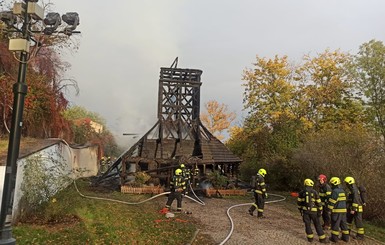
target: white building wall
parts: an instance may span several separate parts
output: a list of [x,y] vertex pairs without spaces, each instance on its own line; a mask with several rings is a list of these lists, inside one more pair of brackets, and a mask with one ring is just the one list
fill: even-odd
[[[98,156],[98,146],[93,146],[75,149],[70,147],[62,141],[56,144],[23,158],[17,160],[17,171],[13,209],[13,220],[16,220],[20,212],[20,201],[23,194],[21,190],[24,174],[24,168],[28,158],[31,158],[39,155],[43,156],[48,156],[55,161],[45,161],[48,168],[53,166],[56,161],[63,161],[66,167],[65,172],[74,172],[71,178],[87,177],[96,175],[99,167],[97,156]],[[5,170],[6,166],[0,166],[0,197],[2,196],[4,186]],[[0,203],[1,205],[2,199],[0,199]]]

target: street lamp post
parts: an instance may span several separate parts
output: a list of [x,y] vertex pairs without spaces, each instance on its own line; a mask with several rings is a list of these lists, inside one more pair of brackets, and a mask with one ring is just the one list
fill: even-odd
[[[0,13],[1,20],[10,28],[14,29],[16,33],[19,33],[20,37],[16,39],[10,39],[9,50],[20,52],[18,76],[17,82],[13,86],[14,97],[10,135],[9,136],[8,149],[4,180],[0,217],[0,245],[5,245],[16,244],[16,240],[12,235],[12,213],[16,180],[17,166],[17,159],[19,155],[21,132],[23,123],[22,119],[23,115],[25,97],[27,93],[26,75],[27,71],[27,63],[29,58],[29,44],[32,38],[31,33],[38,32],[51,35],[56,32],[56,28],[60,25],[52,21],[52,13],[49,13],[44,20],[45,28],[43,31],[31,31],[31,20],[42,20],[44,13],[43,9],[36,4],[37,0],[22,0],[25,2],[19,3],[15,3],[13,12],[8,11]],[[62,16],[64,21],[69,25],[64,30],[57,33],[63,33],[69,36],[73,33],[79,23],[78,13],[72,12]],[[16,15],[21,16],[22,26],[19,30],[16,25]],[[56,22],[60,22],[60,15],[54,13],[56,17]],[[35,41],[37,46],[41,44]]]

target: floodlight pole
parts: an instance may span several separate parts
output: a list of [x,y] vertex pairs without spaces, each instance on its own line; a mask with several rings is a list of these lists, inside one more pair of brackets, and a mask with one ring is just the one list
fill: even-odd
[[[28,52],[22,51],[20,55],[18,75],[17,83],[14,84],[13,89],[14,96],[11,128],[9,138],[7,158],[5,173],[4,185],[2,199],[0,217],[0,245],[10,245],[16,244],[16,239],[12,237],[12,213],[15,190],[17,167],[17,161],[19,154],[20,143],[22,126],[23,122],[22,121],[25,97],[27,93],[26,75],[27,69]],[[26,10],[25,10],[22,28],[22,33],[23,39],[30,40],[29,29],[29,16]],[[29,0],[24,0],[26,3],[26,8],[27,10]]]

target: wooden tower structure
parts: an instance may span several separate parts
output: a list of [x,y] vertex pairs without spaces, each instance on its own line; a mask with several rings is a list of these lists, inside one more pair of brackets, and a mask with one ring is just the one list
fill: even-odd
[[139,171],[143,171],[149,173],[154,179],[158,179],[161,185],[167,183],[172,174],[174,169],[182,163],[191,168],[199,168],[201,176],[205,175],[207,171],[219,170],[224,174],[235,176],[238,172],[238,167],[242,160],[236,156],[227,149],[225,145],[211,134],[202,124],[199,117],[200,109],[200,88],[202,84],[201,79],[202,71],[195,69],[185,69],[177,68],[178,58],[176,59],[170,68],[160,67],[160,72],[158,94],[158,120],[154,126],[129,149],[120,156],[109,168],[104,174],[98,177],[97,183],[115,176],[119,176],[121,185],[124,185],[130,181],[130,176]]

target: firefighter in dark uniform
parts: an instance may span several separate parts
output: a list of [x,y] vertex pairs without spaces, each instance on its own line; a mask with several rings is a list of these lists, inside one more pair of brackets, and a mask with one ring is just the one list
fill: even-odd
[[338,242],[340,232],[340,228],[342,233],[342,238],[345,242],[349,242],[349,232],[346,219],[346,214],[347,210],[346,205],[346,195],[344,190],[340,187],[341,182],[340,178],[336,177],[332,177],[329,182],[330,182],[332,188],[332,192],[330,197],[328,201],[328,207],[331,211],[331,236],[330,241],[334,242]]
[[168,197],[165,207],[169,210],[175,198],[177,201],[177,212],[181,212],[182,210],[182,194],[185,190],[186,189],[184,177],[183,179],[182,174],[182,170],[180,169],[175,169],[175,174],[172,179],[170,183],[171,192]]
[[262,168],[258,170],[258,173],[255,182],[254,191],[255,203],[250,207],[248,211],[250,215],[253,215],[253,212],[257,209],[258,215],[257,213],[257,218],[264,218],[263,211],[264,213],[264,208],[265,198],[267,198],[266,187],[264,176],[265,177],[267,173],[268,172],[264,169]]
[[359,240],[363,240],[364,238],[364,231],[362,215],[363,213],[363,207],[365,202],[362,199],[360,191],[355,182],[355,179],[352,177],[345,177],[344,181],[348,187],[349,191],[347,201],[347,222],[349,230],[351,230],[353,223],[353,219],[357,230],[357,234],[355,238]]
[[330,228],[330,211],[328,208],[328,203],[327,205],[328,200],[330,197],[332,190],[330,186],[327,182],[327,178],[326,175],[322,174],[320,174],[318,178],[319,184],[319,195],[321,200],[322,208],[322,216],[323,222],[322,226],[325,230],[329,230]]
[[191,170],[184,165],[185,164],[180,164],[179,168],[182,170],[182,177],[183,177],[185,181],[185,185],[186,187],[183,193],[183,194],[187,194],[189,187],[190,189],[191,179]]
[[308,242],[313,242],[314,236],[311,226],[312,222],[313,223],[318,236],[321,243],[327,243],[326,236],[322,228],[320,221],[321,213],[323,208],[321,202],[321,200],[317,191],[313,189],[314,183],[311,179],[305,179],[304,184],[305,188],[299,194],[297,201],[298,208],[305,224],[305,230],[307,237]]

